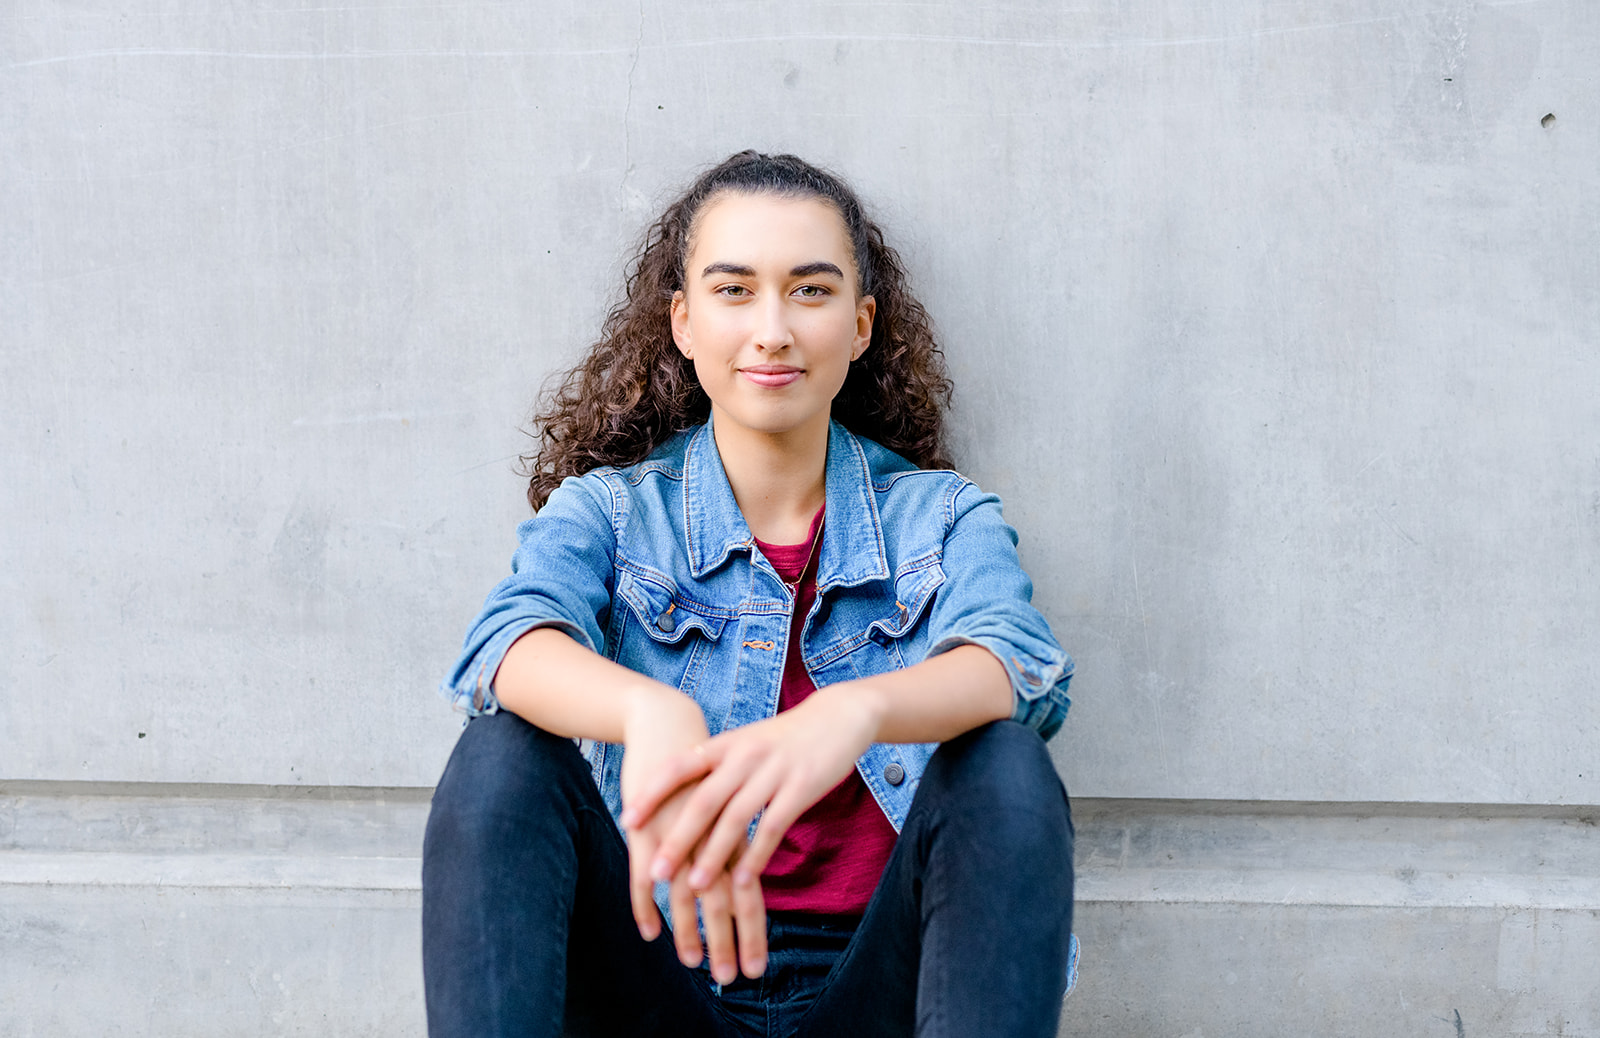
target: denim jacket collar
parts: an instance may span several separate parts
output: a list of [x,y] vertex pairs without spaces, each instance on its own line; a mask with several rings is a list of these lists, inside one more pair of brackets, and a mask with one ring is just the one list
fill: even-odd
[[[837,422],[830,422],[825,479],[826,502],[825,528],[818,565],[818,591],[886,579],[891,576],[866,456],[856,439]],[[694,433],[685,451],[683,505],[689,565],[698,580],[722,564],[733,550],[754,550],[754,539],[732,493],[708,422]]]

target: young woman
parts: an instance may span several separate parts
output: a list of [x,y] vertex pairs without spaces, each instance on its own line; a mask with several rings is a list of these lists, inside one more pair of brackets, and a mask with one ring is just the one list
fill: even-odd
[[940,438],[948,385],[925,312],[908,291],[899,260],[841,180],[791,156],[741,153],[706,172],[653,225],[602,337],[537,419],[541,437],[512,573],[490,596],[443,691],[470,718],[435,793],[424,849],[424,963],[431,1035],[796,1035],[1053,1036],[1069,968],[1073,844],[1067,798],[1043,744],[1064,720],[1071,663],[1036,610],[998,501],[949,469]]

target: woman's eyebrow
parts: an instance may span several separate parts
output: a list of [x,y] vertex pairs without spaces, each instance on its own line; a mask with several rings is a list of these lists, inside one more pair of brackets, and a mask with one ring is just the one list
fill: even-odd
[[820,274],[831,274],[843,280],[844,276],[843,272],[836,264],[825,261],[817,261],[793,267],[790,273],[791,277],[808,277]]
[[713,262],[705,267],[702,273],[702,278],[717,273],[721,273],[744,277],[753,277],[756,273],[754,269],[747,266],[726,262]]
[[[793,267],[790,272],[790,277],[807,277],[822,274],[831,274],[843,280],[844,276],[843,271],[836,264],[826,261],[815,261]],[[742,277],[755,277],[757,272],[752,268],[744,265],[719,261],[707,265],[702,272],[702,277],[707,277],[719,273]]]

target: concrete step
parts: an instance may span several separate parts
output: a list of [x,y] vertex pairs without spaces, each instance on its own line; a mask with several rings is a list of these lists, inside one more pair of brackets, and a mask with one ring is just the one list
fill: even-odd
[[1063,1013],[1062,1035],[1209,1036],[1532,1036],[1600,1036],[1600,835],[1595,808],[1545,808],[1524,806],[1172,802],[1078,801],[1078,932],[1083,944],[1082,980]]
[[188,786],[91,786],[11,783],[0,786],[0,1031],[2,1038],[117,1035],[186,1036],[400,1036],[423,1035],[420,954],[420,844],[430,790]]
[[[1437,805],[1349,805],[1090,800],[1076,800],[1082,981],[1063,1009],[1061,1034],[1184,1037],[1286,1035],[1600,1035],[1600,836],[1592,809]],[[429,790],[0,783],[0,1035],[422,1035],[418,861]]]

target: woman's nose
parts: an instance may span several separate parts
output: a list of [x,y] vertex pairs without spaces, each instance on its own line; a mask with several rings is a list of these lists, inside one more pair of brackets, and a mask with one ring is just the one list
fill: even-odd
[[793,335],[782,295],[762,301],[760,308],[755,335],[755,343],[758,348],[770,352],[775,352],[793,344]]

